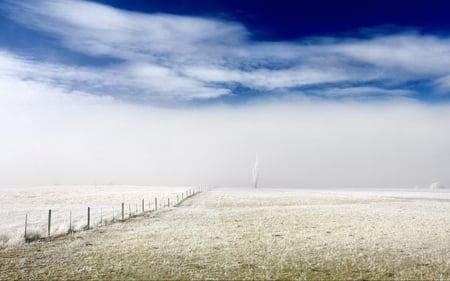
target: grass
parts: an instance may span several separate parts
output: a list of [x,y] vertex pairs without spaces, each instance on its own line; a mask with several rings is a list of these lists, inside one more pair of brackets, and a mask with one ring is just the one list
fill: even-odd
[[181,206],[105,227],[60,238],[48,243],[38,242],[0,253],[0,280],[22,279],[111,280],[199,280],[355,280],[359,278],[367,280],[450,280],[450,218],[446,215],[450,209],[448,201],[390,199],[376,195],[356,195],[352,193],[328,194],[268,191],[215,190],[189,199]]

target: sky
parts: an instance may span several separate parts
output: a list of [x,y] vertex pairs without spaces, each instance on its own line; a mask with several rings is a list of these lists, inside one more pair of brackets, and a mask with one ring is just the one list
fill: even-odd
[[426,187],[437,181],[450,186],[450,21],[446,12],[450,9],[449,1],[412,1],[408,4],[389,1],[141,1],[3,0],[0,4],[0,186],[58,184],[111,184],[251,186],[253,162],[258,153],[261,187]]

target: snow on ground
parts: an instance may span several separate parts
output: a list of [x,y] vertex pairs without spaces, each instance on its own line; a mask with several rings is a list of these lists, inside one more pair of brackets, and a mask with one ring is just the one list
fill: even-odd
[[28,215],[27,234],[35,234],[45,237],[47,233],[48,210],[52,209],[52,222],[51,231],[52,235],[67,233],[70,223],[70,212],[72,212],[72,229],[79,230],[87,225],[87,208],[90,207],[91,219],[91,227],[110,220],[121,218],[121,203],[125,204],[125,215],[140,213],[142,209],[142,199],[144,199],[145,210],[154,209],[154,197],[158,198],[158,205],[167,203],[167,197],[173,203],[181,193],[187,191],[189,187],[159,187],[137,186],[99,186],[52,186],[9,188],[0,188],[0,249],[6,247],[23,243],[25,215]]
[[78,280],[97,279],[120,280],[126,279],[141,280],[198,280],[286,279],[291,280],[353,280],[360,278],[371,280],[450,280],[450,193],[425,191],[327,191],[266,189],[236,189],[218,188],[191,198],[178,207],[167,209],[125,222],[79,233],[49,242],[32,243],[16,249],[0,252],[0,280],[19,279],[61,279]]

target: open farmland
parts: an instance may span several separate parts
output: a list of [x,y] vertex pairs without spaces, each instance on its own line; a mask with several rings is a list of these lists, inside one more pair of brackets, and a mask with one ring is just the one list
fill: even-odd
[[218,188],[186,200],[181,206],[158,211],[129,221],[59,238],[49,242],[37,242],[0,252],[0,280],[23,279],[121,279],[133,279],[140,280],[163,279],[186,280],[194,279],[223,280],[235,279],[350,280],[360,278],[368,280],[403,280],[407,279],[424,280],[428,279],[441,280],[450,280],[450,193],[441,191],[325,191],[270,189],[237,189]]
[[155,208],[155,197],[159,208],[166,206],[168,199],[173,203],[189,190],[189,187],[158,187],[121,185],[95,186],[83,185],[75,186],[43,186],[2,188],[0,196],[0,249],[8,248],[23,243],[24,229],[24,219],[27,214],[27,237],[47,237],[48,209],[52,209],[51,228],[51,236],[67,233],[71,229],[77,231],[82,230],[87,225],[87,208],[90,207],[90,223],[92,227],[119,219],[121,215],[121,204],[124,203],[124,209],[125,217],[133,216],[142,212],[142,200],[144,200],[145,211]]

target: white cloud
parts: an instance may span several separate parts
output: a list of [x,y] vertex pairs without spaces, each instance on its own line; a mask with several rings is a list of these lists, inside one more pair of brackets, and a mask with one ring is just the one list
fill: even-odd
[[374,65],[407,71],[414,74],[419,74],[429,76],[438,75],[444,73],[448,73],[450,65],[450,39],[446,38],[441,38],[430,35],[409,34],[407,35],[394,35],[377,37],[367,40],[353,40],[349,42],[339,43],[330,47],[334,50],[358,61],[370,63]]
[[46,32],[54,36],[55,42],[67,48],[85,55],[111,57],[117,61],[101,67],[86,64],[76,66],[55,62],[51,63],[19,57],[5,51],[0,53],[2,73],[65,88],[69,91],[85,91],[93,94],[114,96],[120,99],[153,101],[209,99],[233,94],[233,88],[237,83],[254,90],[289,93],[299,92],[308,93],[299,87],[316,86],[324,97],[378,95],[411,95],[414,89],[404,90],[406,83],[419,81],[429,88],[429,92],[444,91],[448,88],[447,78],[450,74],[450,38],[411,32],[363,39],[347,38],[308,38],[303,40],[287,42],[257,42],[250,39],[248,30],[240,23],[197,17],[162,14],[147,14],[127,11],[92,2],[67,0],[39,0],[33,1],[8,2],[0,6],[3,10],[7,10],[12,18],[40,32]]
[[251,71],[232,70],[207,67],[190,67],[183,70],[186,75],[205,82],[220,82],[224,83],[229,82],[234,82],[243,84],[252,88],[270,90],[294,87],[299,86],[306,85],[344,81],[350,79],[350,75],[342,71],[334,69],[296,68],[286,69],[280,70],[262,69]]
[[386,89],[375,87],[364,87],[359,87],[335,88],[331,88],[315,91],[314,93],[319,95],[330,96],[346,96],[375,95],[398,96],[409,96],[415,93],[411,90],[397,89]]
[[[224,44],[230,44],[241,41],[246,35],[246,30],[239,24],[195,17],[170,15],[166,14],[145,14],[121,10],[95,3],[83,1],[63,0],[40,1],[25,1],[18,3],[12,11],[15,18],[33,28],[50,32],[59,36],[69,48],[79,51],[94,54],[102,54],[127,59],[138,59],[143,58],[147,60],[153,56],[157,56],[162,54],[183,55],[217,52],[217,48],[210,51],[211,44],[219,47]],[[208,44],[207,48],[203,48],[204,43]]]
[[450,75],[445,75],[447,76],[441,77],[439,78],[434,81],[434,83],[438,88],[440,91],[445,92],[450,92]]
[[[145,92],[145,88],[152,90],[152,95],[159,93],[163,94],[160,98],[168,97],[189,98],[212,98],[228,94],[230,90],[214,87],[208,87],[204,84],[194,79],[190,79],[171,69],[157,65],[141,64],[131,65],[123,69],[126,71],[125,78],[128,82],[134,85],[140,85]],[[127,81],[123,81],[124,85]]]
[[99,95],[105,95],[118,96],[123,98],[131,92],[133,96],[128,99],[159,100],[205,98],[211,98],[229,94],[229,90],[217,87],[208,87],[203,83],[194,79],[187,78],[173,69],[158,65],[150,64],[132,64],[120,65],[108,68],[92,67],[76,67],[38,62],[18,57],[8,53],[0,51],[0,73],[6,76],[44,83],[50,87],[63,88],[70,92],[82,90]]

